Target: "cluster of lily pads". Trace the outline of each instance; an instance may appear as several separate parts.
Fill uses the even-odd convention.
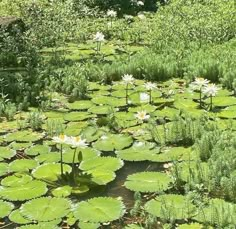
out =
[[[90,199],[89,194],[117,179],[116,172],[126,166],[127,162],[133,163],[146,161],[159,164],[162,171],[144,171],[128,174],[123,186],[130,191],[151,194],[156,193],[155,198],[148,201],[143,205],[146,213],[171,223],[172,219],[186,219],[198,222],[196,228],[201,228],[201,223],[207,222],[213,226],[217,223],[212,214],[217,214],[218,209],[226,209],[231,222],[235,224],[235,205],[219,199],[211,199],[209,205],[198,211],[195,205],[189,201],[187,197],[179,194],[170,194],[176,182],[170,172],[174,161],[182,161],[180,168],[183,179],[189,180],[189,159],[193,160],[194,168],[194,160],[199,157],[191,147],[181,145],[177,146],[167,144],[163,146],[154,140],[150,128],[156,127],[160,134],[160,139],[166,138],[162,123],[163,119],[166,124],[164,128],[172,127],[175,123],[176,117],[182,112],[187,112],[197,119],[207,111],[198,108],[198,93],[189,91],[184,80],[170,81],[158,84],[141,80],[135,80],[132,75],[123,75],[122,82],[116,82],[112,85],[103,85],[93,82],[89,83],[88,96],[92,99],[76,101],[69,103],[64,96],[56,95],[64,104],[61,110],[57,110],[44,112],[45,120],[41,131],[34,132],[29,128],[22,130],[17,129],[17,121],[0,123],[0,218],[11,225],[16,225],[20,228],[56,228],[64,225],[69,226],[76,225],[80,228],[99,228],[102,224],[120,219],[127,213],[125,201],[119,198],[101,196],[99,192]],[[236,100],[229,91],[221,89],[215,96],[214,105],[219,108],[215,113],[209,111],[208,115],[219,119],[222,124],[231,118],[236,118]],[[64,133],[49,135],[46,122],[56,121],[64,127]],[[15,118],[27,119],[27,113],[22,112]],[[136,224],[126,225],[126,228],[143,228]]]

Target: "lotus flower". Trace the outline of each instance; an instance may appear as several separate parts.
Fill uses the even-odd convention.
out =
[[[69,141],[67,142],[73,147],[80,147],[82,148],[87,147],[88,143],[86,143],[86,140],[81,138],[81,136],[76,136],[78,137],[71,137]]]
[[[135,113],[135,117],[140,120],[143,121],[148,120],[150,118],[150,114],[149,116],[145,110],[142,111],[138,111],[136,115]]]
[[[66,143],[67,145],[69,137],[63,134],[58,135],[60,136],[55,136],[52,138],[53,142],[60,144],[62,144]]]
[[[110,17],[116,17],[117,16],[117,12],[113,10],[108,10],[107,12],[107,16]]]
[[[94,36],[94,41],[98,42],[102,42],[106,39],[103,38],[105,37],[103,33],[99,32],[97,32]]]
[[[152,90],[157,89],[157,87],[156,83],[148,82],[144,84],[145,88],[148,90]]]
[[[129,74],[125,74],[122,78],[122,81],[126,84],[133,84],[134,82],[134,80],[133,76]]]
[[[219,89],[215,84],[210,84],[208,85],[203,89],[203,93],[210,97],[210,110],[212,110],[213,102],[213,100],[212,102],[214,95],[215,97]]]

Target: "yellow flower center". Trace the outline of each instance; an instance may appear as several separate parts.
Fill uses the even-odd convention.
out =
[[[65,139],[65,135],[64,134],[60,134],[59,136],[60,140],[64,141]]]
[[[82,141],[81,140],[81,139],[78,135],[76,138],[75,136],[75,141],[78,142]]]

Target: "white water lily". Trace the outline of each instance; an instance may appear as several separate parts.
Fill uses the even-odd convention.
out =
[[[145,88],[148,90],[152,90],[157,89],[157,84],[156,83],[148,82],[144,84]]]
[[[131,15],[124,15],[124,18],[127,20],[132,20],[133,18],[133,16]]]
[[[149,102],[150,98],[150,97],[151,96],[146,93],[140,93],[140,102],[142,103]]]
[[[138,111],[136,115],[135,113],[135,117],[140,120],[142,121],[147,120],[150,118],[150,114],[149,116],[145,110],[142,111]]]
[[[52,137],[53,142],[60,144],[67,144],[69,139],[69,137],[63,134],[58,135],[60,136],[56,136]]]
[[[116,17],[117,16],[117,12],[113,10],[108,10],[107,12],[107,16],[110,17]]]
[[[142,1],[138,1],[137,4],[139,6],[143,6],[144,4],[144,2]]]
[[[99,42],[103,42],[105,39],[105,37],[103,33],[99,32],[97,32],[94,36],[94,41]]]
[[[82,137],[80,136],[76,136],[78,137],[70,137],[68,141],[68,145],[69,144],[73,147],[79,147],[83,148],[87,147],[88,143],[86,143],[86,139],[82,139]]]
[[[194,80],[190,85],[190,87],[194,90],[200,90],[204,87],[208,85],[209,81],[209,80],[199,77],[195,78],[195,82]]]
[[[137,17],[141,20],[147,19],[145,18],[147,17],[143,14],[138,14]]]
[[[208,85],[204,88],[203,89],[203,93],[207,95],[208,96],[216,96],[217,93],[220,88],[219,88],[214,84],[210,84]]]
[[[122,76],[122,79],[123,83],[128,84],[133,84],[134,82],[134,80],[133,75],[128,74],[124,74],[126,75]]]

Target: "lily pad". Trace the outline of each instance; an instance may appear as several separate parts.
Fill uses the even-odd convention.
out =
[[[29,131],[25,130],[21,131],[19,131],[11,133],[6,135],[6,141],[9,142],[14,142],[12,141],[21,142],[34,142],[39,140],[43,138],[43,134],[36,132]]]
[[[13,172],[28,172],[30,170],[34,169],[38,165],[37,161],[36,161],[32,159],[19,159],[15,160],[9,164],[9,170]]]
[[[167,174],[158,172],[139,172],[141,173],[136,173],[128,176],[124,185],[125,185],[126,188],[132,190],[130,191],[143,192],[161,192],[166,190],[170,188],[170,183],[171,185],[172,180]]]
[[[6,163],[0,163],[0,177],[6,175],[9,171],[9,165]]]
[[[94,147],[99,150],[103,151],[107,151],[120,150],[125,148],[131,145],[133,141],[133,139],[129,136],[128,135],[124,135],[118,134],[119,135],[112,134],[109,134],[102,136],[99,140],[94,143],[93,146]]]
[[[37,179],[42,179],[51,181],[55,181],[57,180],[61,173],[61,167],[60,163],[48,163],[39,166],[32,171],[32,175]],[[63,167],[64,172],[71,172],[71,167],[68,165],[64,164]]]
[[[71,112],[67,114],[64,117],[65,120],[68,121],[73,121],[71,122],[80,121],[86,120],[92,118],[93,118],[96,116],[87,112]]]
[[[98,197],[98,198],[89,199],[88,201],[83,201],[78,204],[75,208],[74,213],[75,217],[81,221],[83,221],[95,223],[102,223],[116,220],[120,218],[124,215],[125,211],[124,205],[123,205],[122,201],[118,200],[118,199],[102,197]]]
[[[46,154],[50,152],[50,147],[46,145],[36,145],[34,146],[33,146],[29,148],[26,150],[25,151],[26,154],[30,156],[35,156],[39,154]]]
[[[5,199],[13,201],[23,201],[35,198],[43,195],[47,192],[47,188],[46,183],[41,181],[34,180],[20,186],[12,187],[6,187],[0,186],[0,197],[3,199]]]
[[[14,175],[6,177],[1,181],[1,185],[4,186],[15,187],[23,185],[29,183],[31,180],[32,182],[32,177],[28,175],[24,174],[16,173]]]
[[[52,190],[52,193],[54,197],[67,197],[71,194],[72,190],[72,187],[71,187],[67,185],[65,186],[59,187],[55,189]]]
[[[79,100],[81,101],[76,101],[72,103],[68,103],[67,106],[70,110],[86,110],[93,106],[93,103],[89,100]]]
[[[27,224],[32,223],[32,220],[30,220],[26,218],[24,218],[21,214],[19,209],[15,209],[17,210],[12,211],[10,215],[9,214],[9,219],[13,222],[19,224]]]
[[[5,159],[9,159],[15,156],[16,155],[16,151],[11,149],[7,147],[1,147],[0,145],[0,161],[3,161]]]
[[[80,165],[80,169],[85,170],[83,171],[101,170],[116,171],[122,167],[124,163],[123,162],[122,160],[114,157],[96,157],[88,160],[82,161]]]
[[[13,210],[14,206],[13,204],[2,200],[0,200],[0,218],[3,218],[9,215],[12,210]]]
[[[20,208],[20,212],[23,216],[24,217],[28,219],[40,222],[46,222],[51,221],[56,219],[60,219],[67,215],[69,212],[71,208],[71,204],[69,200],[64,198],[63,198],[41,197],[43,198],[39,198],[31,200],[23,204]],[[40,207],[40,212],[39,209],[39,205]]]

